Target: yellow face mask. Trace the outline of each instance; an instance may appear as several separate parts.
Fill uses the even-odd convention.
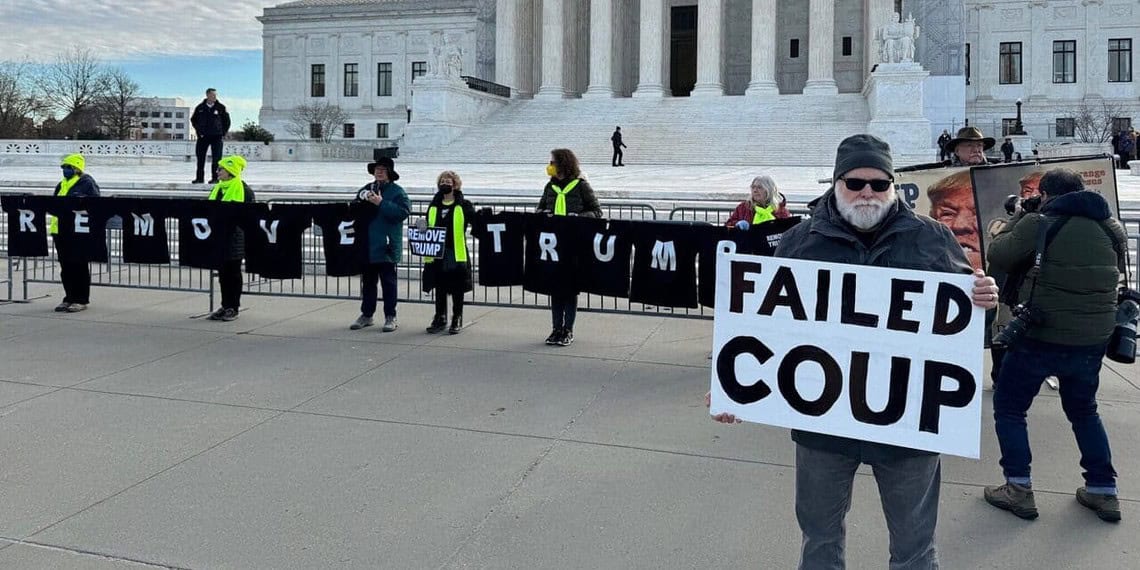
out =
[[[553,164],[548,164],[546,167],[546,174],[549,176],[553,177],[557,174],[557,170]]]

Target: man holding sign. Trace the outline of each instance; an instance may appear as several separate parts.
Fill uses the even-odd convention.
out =
[[[709,396],[714,420],[730,424],[746,419],[791,427],[796,447],[796,514],[803,535],[800,568],[844,568],[845,516],[851,502],[854,475],[862,462],[873,467],[890,533],[890,568],[937,568],[934,540],[939,497],[940,457],[930,449],[976,456],[980,431],[981,311],[969,307],[994,308],[998,291],[992,279],[974,271],[949,228],[913,212],[893,190],[893,166],[888,143],[868,134],[846,138],[838,148],[832,188],[818,201],[809,220],[786,232],[775,254],[790,261],[740,256],[721,257],[731,263],[719,263],[714,382]],[[952,416],[959,425],[971,424],[972,445],[946,426]],[[752,324],[742,335],[733,330],[739,319],[768,317],[768,326]],[[760,380],[749,379],[747,360],[761,365]],[[941,344],[974,347],[959,355]],[[887,268],[958,274],[966,277],[891,270]],[[873,301],[879,297],[887,300],[874,312]],[[860,271],[850,265],[875,266]]]

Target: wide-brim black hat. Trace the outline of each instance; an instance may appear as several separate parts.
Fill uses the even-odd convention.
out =
[[[947,142],[946,147],[952,153],[957,145],[962,142],[971,141],[978,141],[983,142],[985,151],[990,149],[995,145],[996,141],[993,137],[985,137],[980,129],[970,125],[959,130],[954,138]]]
[[[394,160],[387,157],[384,157],[375,162],[367,163],[367,171],[370,175],[374,173],[375,168],[379,166],[383,167],[387,170],[389,178],[393,182],[399,180],[399,175],[395,169]]]

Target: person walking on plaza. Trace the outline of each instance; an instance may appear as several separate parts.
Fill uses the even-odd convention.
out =
[[[774,179],[770,176],[765,174],[756,177],[752,180],[750,188],[750,199],[742,201],[734,210],[726,223],[726,227],[744,230],[749,230],[751,226],[776,219],[789,218],[790,213],[786,205],[786,199],[778,190]]]
[[[949,229],[927,217],[918,215],[894,192],[892,159],[889,144],[871,135],[851,135],[839,144],[831,187],[813,209],[811,218],[787,231],[775,253],[776,257],[975,275],[972,301],[977,307],[996,307],[998,290],[992,279],[973,269]],[[877,483],[890,537],[890,569],[930,569],[938,567],[935,538],[940,488],[940,456],[929,452],[793,429],[791,438],[796,442],[795,511],[802,533],[800,569],[839,569],[845,567],[845,517],[851,505],[853,480],[860,464],[869,464]],[[724,423],[738,422],[732,414],[719,414],[712,419]]]
[[[472,203],[465,199],[461,190],[462,182],[457,173],[449,170],[441,173],[437,178],[437,192],[433,197],[427,212],[427,227],[444,227],[447,233],[442,257],[438,259],[426,258],[422,277],[424,292],[435,290],[435,316],[426,331],[432,334],[440,333],[447,327],[450,334],[458,334],[463,329],[463,315],[464,295],[474,288],[466,238],[468,228],[476,216]],[[452,299],[452,318],[448,328],[447,313],[449,295]]]
[[[64,299],[53,309],[57,312],[77,313],[86,310],[89,304],[91,276],[88,259],[67,240],[58,236],[58,221],[53,217],[50,222],[49,233],[53,236],[60,270],[60,275],[64,291]],[[61,162],[62,180],[55,186],[54,197],[100,197],[100,189],[94,178],[85,172],[85,158],[79,154],[71,154],[64,157]]]
[[[392,332],[398,328],[396,307],[398,283],[396,266],[402,260],[404,224],[411,211],[411,203],[404,189],[396,183],[400,177],[391,158],[383,157],[376,162],[367,164],[367,171],[375,179],[359,190],[355,204],[365,211],[364,218],[368,220],[368,263],[364,266],[361,279],[361,314],[351,326],[351,330],[359,330],[373,325],[373,318],[377,304],[377,283],[379,279],[383,297],[383,308],[385,319],[382,332]]]
[[[947,160],[950,154],[950,151],[947,146],[952,137],[945,128],[937,140],[937,142],[939,149],[939,161],[943,161]]]
[[[208,88],[206,92],[206,98],[196,106],[191,116],[191,123],[197,133],[196,152],[196,174],[192,183],[203,183],[204,177],[205,156],[208,148],[211,155],[211,172],[216,173],[219,166],[219,160],[223,152],[223,140],[231,126],[231,120],[226,108],[217,98],[217,91],[213,88]],[[212,174],[211,184],[218,182],[215,174]]]
[[[238,318],[243,285],[242,266],[245,250],[245,237],[241,226],[234,226],[224,264],[218,272],[218,280],[221,293],[221,307],[209,315],[208,319],[230,322]],[[247,163],[243,157],[236,155],[221,158],[214,176],[219,180],[212,189],[208,199],[212,201],[246,203],[254,201],[254,193],[242,179],[242,174]]]
[[[623,158],[624,154],[622,149],[626,146],[623,140],[620,126],[617,126],[611,138],[613,148],[612,167],[624,167]]]
[[[1010,137],[1006,137],[1003,143],[1000,148],[1004,158],[1004,163],[1009,163],[1013,161],[1013,157],[1015,149],[1014,145]]]
[[[1106,521],[1119,522],[1121,515],[1108,437],[1097,411],[1096,397],[1105,349],[1115,324],[1119,280],[1125,265],[1122,253],[1128,245],[1124,227],[1113,217],[1107,201],[1099,194],[1085,189],[1080,173],[1065,169],[1048,171],[1039,182],[1043,203],[1038,212],[1020,211],[993,240],[986,255],[993,270],[1009,272],[1033,266],[1017,292],[1017,303],[1030,307],[1040,318],[1023,320],[1029,325],[1022,336],[1010,340],[992,402],[1005,484],[984,489],[985,501],[1027,520],[1038,517],[1030,470],[1031,456],[1025,416],[1047,376],[1058,376],[1061,405],[1071,425],[1080,451],[1085,486],[1076,489],[1076,500]]]
[[[553,149],[551,153],[551,159],[545,171],[550,178],[545,186],[536,211],[557,216],[575,215],[601,218],[603,213],[592,188],[581,174],[579,162],[575,154],[570,149]],[[545,341],[547,345],[569,346],[574,340],[573,332],[578,302],[578,291],[571,289],[562,293],[550,295],[552,315],[552,331]]]

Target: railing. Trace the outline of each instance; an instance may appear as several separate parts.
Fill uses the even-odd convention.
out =
[[[493,95],[508,98],[511,96],[511,90],[509,87],[471,76],[461,76],[461,78],[467,84],[470,89],[487,93]]]

